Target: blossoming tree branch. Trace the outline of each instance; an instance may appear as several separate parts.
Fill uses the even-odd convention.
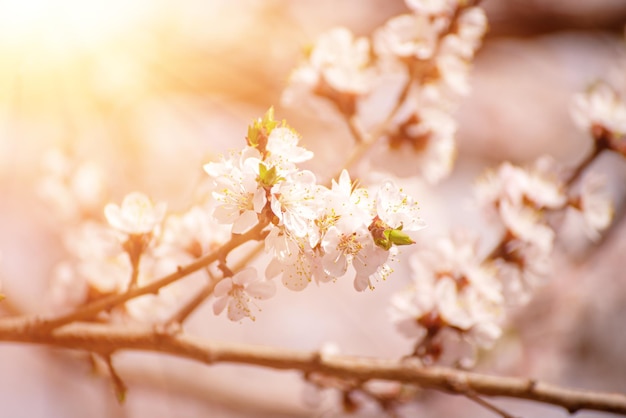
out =
[[[597,239],[611,225],[612,205],[604,188],[605,180],[587,168],[603,152],[626,156],[626,103],[608,83],[598,82],[573,99],[573,117],[593,142],[590,154],[573,167],[561,167],[547,156],[524,168],[504,162],[478,179],[473,195],[500,236],[496,244],[485,251],[479,231],[460,231],[434,239],[421,238],[429,219],[422,219],[417,199],[398,185],[398,179],[417,177],[433,185],[448,176],[454,164],[456,123],[452,115],[460,97],[469,92],[468,73],[474,55],[488,26],[484,12],[475,2],[406,0],[407,12],[389,20],[367,37],[357,37],[343,27],[323,33],[291,76],[283,97],[285,104],[305,105],[325,113],[333,112],[343,118],[354,142],[351,152],[330,180],[301,167],[315,155],[299,144],[300,135],[270,109],[249,126],[244,140],[231,153],[204,165],[205,179],[184,213],[168,212],[167,205],[139,192],[131,192],[119,203],[107,203],[99,213],[70,218],[63,229],[69,257],[52,273],[51,288],[58,309],[46,315],[16,315],[0,318],[0,340],[83,350],[103,359],[118,399],[127,397],[123,374],[114,366],[115,354],[124,350],[154,351],[210,364],[225,362],[301,372],[305,382],[316,391],[333,390],[341,393],[341,409],[352,413],[367,399],[392,416],[400,405],[416,401],[419,387],[461,395],[504,417],[513,416],[490,402],[489,397],[509,397],[556,405],[572,413],[585,409],[626,414],[626,395],[565,388],[527,378],[504,377],[472,372],[480,350],[490,350],[502,335],[510,309],[523,309],[537,287],[549,279],[555,239],[559,232],[559,214],[570,213],[581,218],[590,239]],[[349,279],[357,292],[369,292],[386,280],[396,280],[395,263],[407,263],[410,285],[391,299],[388,312],[390,323],[412,343],[412,350],[397,359],[355,357],[327,349],[311,352],[207,341],[184,331],[185,320],[206,302],[212,304],[213,313],[231,321],[262,321],[262,305],[271,303],[278,283],[297,293],[313,283],[323,287]],[[375,118],[363,118],[363,105],[373,94],[389,96],[388,106],[378,105]],[[85,213],[79,192],[65,188],[73,213]],[[89,172],[77,162],[68,177],[77,178]],[[46,199],[63,188],[45,183]],[[379,380],[390,382],[383,390],[372,384]]]

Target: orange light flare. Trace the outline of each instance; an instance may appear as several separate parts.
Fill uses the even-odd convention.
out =
[[[0,101],[13,100],[16,95],[20,95],[20,113],[51,100],[49,96],[58,96],[60,87],[67,88],[70,95],[77,93],[84,94],[85,70],[87,66],[92,73],[94,67],[111,79],[103,82],[120,81],[129,67],[120,48],[126,42],[132,43],[154,17],[154,9],[148,0],[121,0],[93,1],[69,0],[0,0]]]

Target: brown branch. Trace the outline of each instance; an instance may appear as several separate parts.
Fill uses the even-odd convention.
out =
[[[139,296],[158,293],[158,290],[203,268],[224,257],[234,249],[246,242],[253,240],[258,239],[262,230],[268,225],[262,221],[249,231],[244,234],[233,234],[232,238],[219,249],[204,256],[184,267],[180,267],[177,271],[142,287],[131,288],[126,293],[112,295],[99,299],[68,314],[59,317],[30,320],[30,327],[35,327],[41,332],[46,332],[58,327],[77,321],[91,319],[96,316],[99,312],[105,311]]]
[[[213,342],[180,333],[157,333],[151,326],[133,325],[106,325],[94,323],[75,323],[43,333],[29,327],[29,322],[21,318],[5,318],[0,321],[0,341],[43,344],[67,348],[103,352],[121,350],[139,350],[165,353],[210,364],[219,363],[231,363],[253,365],[280,370],[297,370],[307,373],[317,372],[344,379],[355,379],[361,381],[378,379],[418,385],[425,388],[463,395],[469,390],[477,395],[516,398],[560,406],[572,413],[581,410],[595,410],[626,415],[626,394],[594,392],[565,388],[525,378],[500,377],[439,367],[424,367],[415,362],[399,359],[386,359],[346,356],[320,356],[319,353],[230,343]]]

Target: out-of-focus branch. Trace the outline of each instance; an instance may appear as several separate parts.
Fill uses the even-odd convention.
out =
[[[422,387],[462,395],[469,390],[476,395],[516,398],[560,406],[572,413],[581,410],[596,410],[626,415],[626,394],[594,392],[564,388],[530,379],[494,376],[438,367],[424,367],[413,359],[385,359],[336,355],[323,355],[319,353],[267,347],[209,341],[180,333],[169,333],[157,332],[153,327],[137,325],[106,325],[94,323],[75,323],[55,329],[48,333],[41,333],[23,318],[5,318],[0,321],[0,341],[41,344],[97,352],[110,353],[120,350],[139,350],[165,353],[202,362],[207,364],[224,363],[246,364],[281,370],[298,370],[306,373],[317,372],[340,378],[364,381],[378,379],[418,385]]]
[[[100,312],[105,311],[139,296],[157,293],[159,289],[185,277],[209,265],[218,260],[227,256],[232,250],[249,241],[259,239],[262,231],[267,225],[267,223],[261,222],[244,234],[234,234],[230,241],[225,244],[219,249],[202,257],[186,266],[179,267],[177,271],[160,279],[141,287],[132,288],[122,294],[116,294],[99,299],[72,312],[66,315],[54,318],[37,318],[30,321],[30,328],[37,328],[40,332],[45,331],[49,331],[55,328],[77,321],[91,319]]]

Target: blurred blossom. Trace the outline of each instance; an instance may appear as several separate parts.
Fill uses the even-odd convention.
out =
[[[496,270],[497,275],[503,287],[503,291],[507,304],[511,306],[518,306],[528,303],[535,289],[546,283],[552,271],[552,253],[543,250],[539,247],[520,240],[512,240],[507,245],[505,256],[496,258],[491,263]]]
[[[122,292],[126,290],[131,276],[131,262],[121,246],[119,233],[99,223],[89,221],[82,224],[75,230],[68,232],[66,239],[66,247],[74,258],[72,266],[74,273],[75,282],[85,281],[94,294],[105,294]],[[67,268],[63,267],[58,278],[61,282],[68,282]]]
[[[443,351],[448,359],[449,350],[453,351],[466,346],[490,347],[501,334],[500,328],[503,317],[504,300],[501,291],[501,284],[496,278],[494,270],[482,266],[482,262],[476,253],[477,242],[466,234],[456,234],[451,237],[440,238],[411,255],[412,285],[393,297],[390,314],[399,331],[408,337],[416,340],[417,354],[430,361],[438,361]],[[473,361],[473,356],[467,356],[468,350],[461,348],[462,356],[453,360],[468,364]]]
[[[337,103],[343,113],[350,114],[354,113],[353,101],[355,96],[367,94],[370,90],[375,76],[375,69],[371,66],[370,45],[368,39],[363,37],[357,39],[347,28],[335,28],[321,35],[308,55],[308,60],[294,70],[290,78],[289,87],[284,91],[282,100],[286,104],[295,104],[295,100],[301,100],[312,94],[327,98]]]
[[[441,109],[438,104],[431,104],[425,99],[420,98],[420,94],[416,92],[411,95],[394,120],[385,141],[380,141],[374,146],[369,163],[377,170],[388,172],[400,177],[422,176],[428,183],[436,184],[450,174],[456,155],[456,123],[447,111]]]
[[[153,205],[149,198],[143,194],[138,192],[134,192],[127,195],[124,199],[121,206],[111,203],[106,205],[104,210],[106,218],[110,225],[119,231],[132,235],[147,234],[153,231],[162,221],[165,215],[166,207],[166,203],[160,203]]]
[[[626,134],[626,104],[623,99],[613,88],[604,82],[597,82],[588,89],[587,93],[580,93],[574,96],[572,107],[572,115],[575,122],[583,129],[591,133],[594,127],[600,127],[618,136]]]
[[[590,172],[583,177],[581,184],[579,208],[582,214],[586,227],[586,232],[589,238],[597,241],[600,237],[600,232],[608,227],[613,217],[613,205],[611,199],[606,190],[606,178],[598,173]]]
[[[179,215],[171,214],[165,218],[163,229],[161,233],[158,246],[155,250],[161,257],[180,257],[188,259],[177,264],[181,265],[193,258],[197,258],[210,251],[216,250],[220,245],[228,241],[230,237],[229,229],[224,225],[218,224],[210,215],[213,208],[198,205]]]
[[[386,57],[410,57],[415,59],[424,60],[431,58],[435,50],[440,32],[447,26],[447,20],[442,18],[432,19],[423,15],[419,15],[405,14],[392,18],[380,29],[374,33],[374,44],[376,53],[383,59]]]
[[[459,0],[405,0],[406,5],[413,11],[418,14],[434,15],[447,14],[453,12],[454,8],[459,6]]]
[[[78,221],[84,216],[96,213],[104,202],[107,194],[107,186],[104,173],[100,167],[91,161],[73,162],[70,157],[55,149],[44,154],[43,161],[43,175],[37,187],[37,191],[40,197],[53,208],[59,218],[67,222]]]

